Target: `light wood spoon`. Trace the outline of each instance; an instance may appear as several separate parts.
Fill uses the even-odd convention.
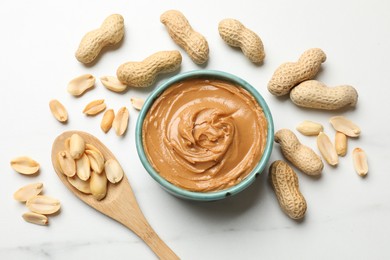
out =
[[[95,137],[87,133],[79,131],[67,131],[57,137],[54,142],[52,148],[52,154],[51,154],[53,166],[58,176],[65,186],[84,202],[98,211],[119,222],[131,230],[143,240],[153,251],[160,259],[180,259],[160,238],[152,228],[145,218],[139,207],[127,178],[124,176],[120,183],[113,184],[109,183],[107,189],[107,195],[103,200],[99,201],[95,199],[92,195],[85,194],[79,191],[75,188],[67,181],[67,177],[62,172],[56,157],[58,153],[65,150],[64,144],[66,139],[75,133],[81,136],[85,141],[87,143],[94,145],[104,156],[106,160],[111,158],[117,160],[108,148],[104,145]]]

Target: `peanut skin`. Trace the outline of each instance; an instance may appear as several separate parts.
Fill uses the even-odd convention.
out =
[[[279,160],[272,163],[269,170],[269,181],[277,197],[279,204],[282,209],[290,218],[295,219],[302,219],[306,213],[307,207],[306,201],[299,189],[299,184],[297,175],[289,165],[283,161]]]
[[[218,27],[219,33],[221,37],[228,45],[241,48],[242,51],[246,57],[248,57],[251,62],[255,63],[259,63],[263,61],[265,57],[264,47],[262,42],[260,38],[257,34],[245,27],[242,23],[237,20],[233,19],[225,19],[220,22]]]
[[[160,20],[166,27],[170,36],[176,44],[183,48],[193,61],[197,64],[201,64],[205,63],[208,59],[209,51],[208,43],[204,36],[197,32],[193,30],[191,26],[185,16],[180,12],[176,10],[170,10],[165,12],[161,15]]]
[[[275,133],[274,139],[276,143],[279,143],[282,153],[286,159],[292,163],[296,167],[301,171],[306,174],[312,176],[316,176],[320,175],[324,166],[320,156],[315,153],[312,149],[300,143],[297,137],[291,130],[287,129],[281,129]]]
[[[117,76],[118,80],[127,85],[131,87],[147,87],[153,84],[157,76],[162,73],[167,73],[172,72],[176,70],[180,67],[182,61],[182,57],[179,51],[160,51],[148,57],[140,62],[128,62],[121,65],[119,67],[117,70]]]
[[[282,96],[288,94],[293,87],[302,82],[313,78],[319,72],[321,65],[326,59],[326,55],[321,49],[317,48],[313,48],[304,52],[301,56],[297,62],[288,62],[281,65],[277,68],[268,84],[268,89],[271,94],[278,96]]]
[[[358,94],[355,88],[349,85],[345,85],[334,87],[327,87],[324,83],[314,80],[309,80],[301,83],[297,86],[292,89],[290,93],[290,99],[298,106],[308,108],[327,110],[335,110],[347,107],[349,106],[354,107],[358,100]]]
[[[75,55],[77,60],[82,63],[86,64],[90,63],[94,61],[104,47],[114,45],[120,42],[124,35],[124,20],[122,16],[118,14],[114,14],[107,17],[102,24],[100,28],[89,32],[83,37],[80,43]]]

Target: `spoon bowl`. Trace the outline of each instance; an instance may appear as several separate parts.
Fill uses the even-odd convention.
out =
[[[153,251],[160,259],[179,259],[177,255],[164,243],[152,228],[144,216],[138,204],[126,175],[124,175],[122,180],[118,183],[112,184],[108,182],[107,193],[106,197],[102,200],[98,201],[91,195],[80,192],[69,183],[66,177],[62,172],[59,164],[57,160],[57,154],[65,149],[64,143],[66,139],[70,137],[74,134],[80,135],[86,142],[95,146],[103,155],[105,160],[112,159],[117,160],[108,148],[95,137],[87,133],[79,131],[67,131],[58,136],[53,143],[51,157],[53,166],[58,176],[65,186],[82,201],[98,211],[119,222],[131,230],[143,240]]]

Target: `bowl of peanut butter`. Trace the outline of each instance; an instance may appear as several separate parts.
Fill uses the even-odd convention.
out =
[[[192,200],[205,201],[219,200],[238,193],[248,187],[264,169],[272,153],[274,131],[272,115],[265,101],[258,91],[247,82],[236,76],[222,71],[206,70],[196,70],[174,76],[155,89],[145,102],[140,112],[136,126],[136,142],[138,155],[145,169],[153,179],[169,192],[178,197]]]

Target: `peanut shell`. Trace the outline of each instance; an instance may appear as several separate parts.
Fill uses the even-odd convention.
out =
[[[322,171],[324,166],[322,161],[320,157],[310,148],[300,143],[299,139],[297,137],[291,130],[287,129],[281,129],[275,133],[275,142],[279,144],[283,155],[289,161],[296,167],[301,171],[306,174],[312,176],[316,176],[320,175]]]
[[[295,219],[302,219],[306,213],[307,207],[306,201],[299,189],[299,183],[297,174],[294,171],[288,164],[283,161],[279,160],[272,163],[269,170],[269,175],[268,175],[270,183],[277,197],[279,204],[282,209],[290,218]]]
[[[185,50],[192,60],[194,62],[197,64],[201,64],[205,63],[208,59],[209,53],[209,48],[208,43],[204,36],[199,33],[192,28],[187,19],[180,11],[174,10],[168,10],[161,15],[160,18],[161,23],[163,23],[167,29],[170,36],[175,43]]]
[[[290,93],[290,98],[295,105],[302,107],[315,109],[328,110],[336,110],[341,109],[347,107],[352,107],[356,106],[358,99],[358,94],[355,88],[351,86],[347,85],[342,85],[334,87],[327,87],[324,83],[314,80],[308,80],[301,83],[293,88]]]
[[[268,89],[271,94],[278,96],[282,96],[288,94],[293,87],[302,82],[310,79],[314,78],[319,71],[322,63],[326,61],[326,55],[321,49],[317,48],[313,48],[307,50],[302,54],[297,62],[288,62],[281,65],[277,68],[273,75],[268,84]]]

